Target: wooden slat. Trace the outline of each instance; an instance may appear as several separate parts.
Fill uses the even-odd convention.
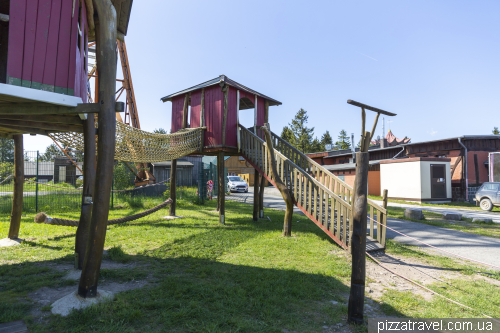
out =
[[[31,87],[35,89],[41,89],[41,86],[43,78],[44,68],[47,51],[47,47],[49,32],[49,28],[51,9],[51,0],[39,0],[38,16],[37,19],[36,35],[33,64],[31,83]]]
[[[316,186],[315,187],[313,183],[313,217],[317,220],[318,220],[317,216],[318,208],[318,200],[317,202],[318,196],[318,192]]]
[[[80,2],[76,1],[73,8],[71,24],[71,35],[69,52],[68,75],[66,83],[66,87],[68,88],[68,95],[78,96],[80,94],[75,92],[76,67],[77,61],[77,57],[80,58],[80,54],[77,54],[78,29],[79,11],[79,3]],[[80,27],[81,30],[85,27]]]
[[[387,214],[383,214],[382,217],[382,222],[383,226],[381,229],[381,240],[378,240],[385,249],[386,243],[386,230],[385,226],[387,226]]]
[[[318,221],[320,224],[324,226],[323,208],[324,200],[324,193],[322,189],[320,189],[318,195],[319,193],[319,216]]]
[[[55,76],[55,92],[60,93],[67,94],[67,85],[69,73],[70,48],[71,44],[71,33],[70,35],[72,20],[72,1],[62,1],[61,16],[59,30],[59,36],[57,46],[57,60]]]
[[[370,206],[370,237],[374,238],[374,223],[373,218],[374,214],[374,210],[373,206]],[[377,226],[377,235],[378,233],[379,228]]]
[[[341,208],[342,214],[342,222],[343,226],[342,241],[345,243],[347,243],[347,237],[346,239],[347,231],[347,210],[342,204]]]

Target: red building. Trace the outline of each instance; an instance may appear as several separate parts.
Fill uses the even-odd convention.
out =
[[[380,161],[395,158],[426,157],[437,157],[450,158],[453,200],[464,200],[467,195],[470,199],[476,187],[488,181],[488,152],[500,152],[500,135],[467,135],[459,137],[415,143],[406,143],[395,146],[383,148],[379,146],[372,146],[369,150],[370,161],[369,178],[369,194],[380,195]],[[311,158],[347,182],[351,187],[354,183],[355,173],[355,165],[352,150],[339,150],[334,151],[306,154]]]

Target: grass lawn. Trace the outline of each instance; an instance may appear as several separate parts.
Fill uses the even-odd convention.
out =
[[[426,206],[442,207],[453,208],[464,209],[481,210],[481,208],[476,206],[474,203],[464,202],[460,202],[438,203],[423,203],[408,201],[388,199],[387,201],[396,203],[413,205],[425,207]],[[377,200],[381,201],[383,197],[379,196],[369,195],[368,198],[373,200]],[[500,212],[500,207],[494,207],[492,211],[496,211]]]
[[[492,222],[491,223],[477,222],[472,223],[472,219],[464,218],[460,221],[442,220],[442,214],[426,211],[422,208],[425,218],[424,220],[412,220],[412,221],[436,226],[440,227],[447,228],[480,235],[492,237],[500,238],[500,224]],[[387,209],[389,217],[408,220],[404,215],[405,208],[397,207],[388,207]]]
[[[202,205],[194,204],[186,191],[179,191],[177,214],[185,218],[174,220],[164,220],[167,210],[160,211],[139,220],[122,225],[108,227],[105,246],[112,261],[133,264],[127,268],[101,270],[101,279],[111,282],[150,281],[145,287],[116,294],[115,300],[62,317],[50,314],[50,306],[43,307],[44,319],[31,317],[31,311],[41,306],[30,299],[29,294],[43,287],[58,288],[77,286],[77,282],[63,280],[64,273],[53,268],[50,264],[72,264],[74,260],[74,228],[34,224],[32,214],[23,218],[21,232],[25,242],[19,247],[0,249],[0,323],[23,319],[27,322],[30,332],[171,332],[324,332],[323,327],[345,322],[351,270],[349,257],[316,226],[300,216],[300,223],[293,222],[292,238],[281,237],[284,212],[266,209],[264,214],[272,219],[252,222],[252,205],[226,201],[226,226],[219,226],[215,200]],[[449,317],[479,315],[461,311],[458,307],[436,300],[429,302],[404,295],[409,301],[419,303],[411,307],[401,298],[388,292],[382,309],[388,314],[404,317],[417,315],[435,317],[439,314],[445,314]],[[145,204],[141,198],[121,198],[110,213],[110,219],[135,213],[154,206],[164,199],[147,200]],[[495,317],[500,317],[500,293],[494,294],[488,283],[472,291],[478,296],[470,301],[486,312],[496,305]],[[80,212],[68,209],[52,216],[77,219]],[[0,234],[6,235],[9,227],[7,214],[0,217]],[[475,275],[473,268],[463,269],[464,274]],[[402,251],[389,242],[389,251]],[[360,332],[367,332],[365,326],[350,329]],[[488,302],[479,300],[479,295],[489,295]],[[415,307],[425,308],[427,312],[415,313]],[[335,306],[330,301],[338,301]]]

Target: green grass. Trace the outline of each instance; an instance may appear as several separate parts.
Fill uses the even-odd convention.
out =
[[[442,214],[426,211],[423,207],[424,216],[424,220],[412,220],[412,221],[426,224],[460,231],[485,236],[500,238],[500,224],[492,222],[491,223],[481,222],[476,222],[472,223],[472,219],[464,218],[460,221],[455,221],[445,220],[442,218]],[[387,209],[389,217],[400,219],[411,220],[404,217],[405,208],[397,207],[389,207]]]
[[[281,237],[284,212],[267,209],[264,214],[272,219],[252,222],[252,205],[226,201],[226,226],[219,225],[215,201],[209,201],[204,205],[197,205],[193,197],[195,189],[179,189],[177,212],[183,219],[165,220],[166,209],[131,223],[108,226],[105,246],[110,260],[131,265],[120,269],[102,269],[100,281],[123,283],[148,279],[150,283],[144,287],[117,294],[115,300],[71,314],[64,318],[50,314],[50,306],[36,305],[28,294],[42,287],[57,288],[70,285],[76,287],[76,282],[63,279],[64,272],[58,271],[48,264],[72,264],[74,260],[74,228],[35,224],[32,217],[23,217],[21,231],[24,243],[17,247],[0,249],[0,322],[25,319],[31,332],[153,332],[157,331],[190,332],[281,332],[285,330],[299,332],[323,332],[323,326],[331,326],[346,320],[351,269],[349,257],[312,223],[293,223],[292,237]],[[165,198],[147,199],[119,195],[110,214],[110,219],[136,213],[161,203]],[[418,256],[437,265],[457,266],[451,259],[431,256],[406,247],[398,247],[389,240],[388,251],[395,251],[400,254]],[[386,313],[402,317],[412,315],[414,310],[388,292],[383,308]],[[422,306],[429,306],[428,314],[441,313],[449,305],[419,300]],[[78,210],[61,210],[52,216],[76,219],[80,215]],[[0,219],[0,233],[6,235],[8,228],[8,217],[4,214]],[[37,307],[47,316],[42,320],[31,317],[30,312]],[[480,285],[478,291],[484,295],[492,291],[488,285]],[[475,274],[473,267],[463,267],[464,276]],[[352,331],[366,332],[366,327],[360,326]],[[478,303],[485,310],[489,310],[488,304]],[[330,304],[331,300],[338,301],[337,305]]]
[[[449,208],[468,209],[477,210],[481,210],[481,208],[472,203],[466,202],[460,202],[438,203],[424,203],[400,200],[388,199],[389,202],[412,205],[421,206],[426,207],[424,206],[444,207]],[[381,201],[383,197],[379,196],[369,195],[368,198],[373,200],[377,200]],[[500,207],[494,207],[492,211],[496,211],[500,212]]]

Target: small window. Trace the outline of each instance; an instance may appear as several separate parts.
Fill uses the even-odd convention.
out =
[[[482,188],[481,188],[482,190],[493,191],[498,191],[499,185],[500,184],[486,183],[488,184],[484,184]]]

